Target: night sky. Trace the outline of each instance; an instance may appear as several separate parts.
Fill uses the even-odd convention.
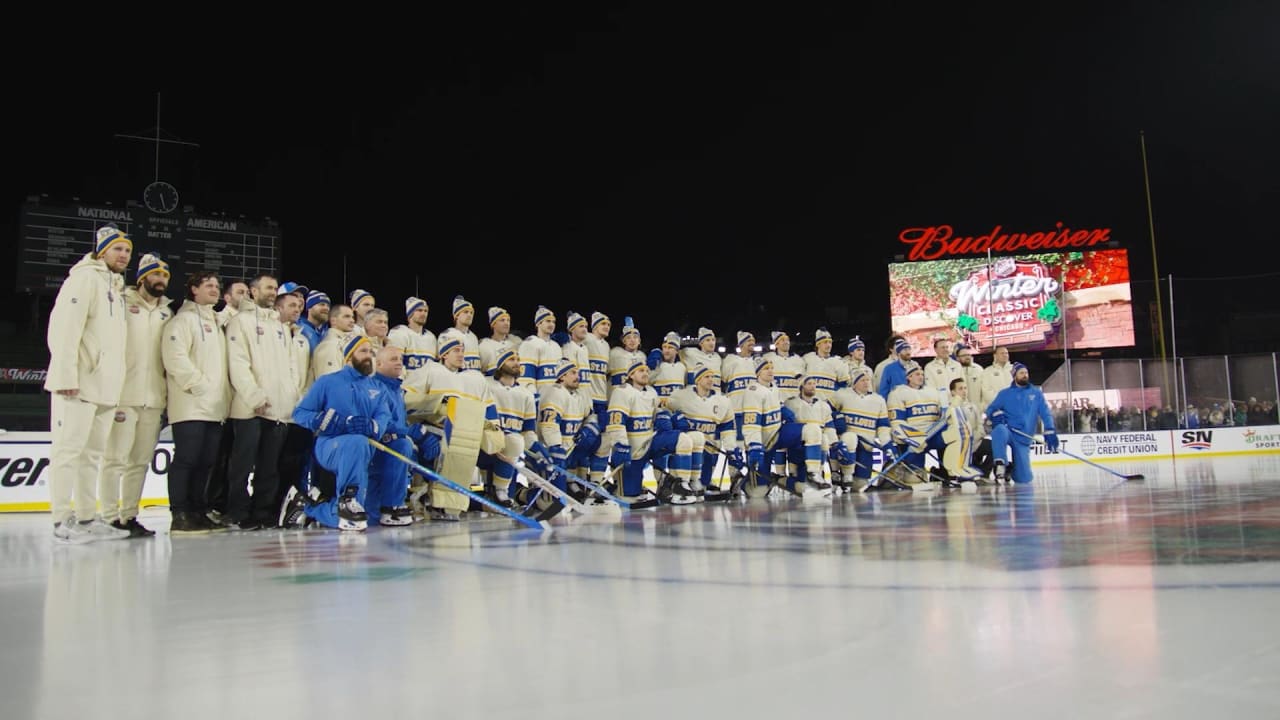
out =
[[[283,276],[338,295],[344,288],[366,287],[398,318],[415,285],[433,307],[429,327],[444,328],[452,295],[462,292],[478,307],[505,305],[525,333],[537,303],[556,310],[633,315],[650,346],[667,330],[709,325],[726,337],[742,326],[761,336],[780,323],[807,336],[827,322],[879,342],[888,331],[887,262],[905,249],[896,238],[902,228],[947,223],[963,236],[984,234],[997,224],[1014,231],[1106,227],[1131,254],[1137,304],[1152,296],[1152,266],[1138,132],[1145,131],[1161,274],[1184,278],[1264,276],[1243,282],[1200,283],[1206,298],[1225,288],[1275,283],[1257,254],[1274,246],[1280,190],[1272,169],[1280,157],[1280,4],[1199,2],[1199,10],[1108,3],[1097,13],[1066,5],[936,12],[918,4],[811,15],[785,5],[743,12],[586,9],[457,10],[411,22],[384,16],[321,32],[262,33],[241,44],[174,36],[160,49],[141,42],[97,60],[89,47],[74,74],[17,77],[22,109],[11,113],[4,187],[16,236],[18,207],[29,193],[88,202],[138,200],[154,172],[153,146],[114,138],[117,133],[150,134],[160,91],[163,129],[200,149],[161,148],[160,171],[197,210],[277,219],[285,236]],[[1263,292],[1250,306],[1278,304]]]

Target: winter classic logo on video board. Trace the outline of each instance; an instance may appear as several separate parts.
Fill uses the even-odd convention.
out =
[[[890,298],[893,331],[906,337],[918,355],[929,356],[934,338],[943,337],[963,342],[981,353],[999,345],[1018,351],[1082,348],[1129,346],[1133,344],[1133,322],[1127,253],[1123,250],[1068,252],[994,258],[960,258],[923,262],[890,264]]]

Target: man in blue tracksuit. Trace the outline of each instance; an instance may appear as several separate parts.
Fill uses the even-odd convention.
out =
[[[1032,482],[1030,455],[1031,436],[1037,431],[1037,418],[1044,424],[1044,443],[1050,452],[1059,452],[1059,442],[1050,410],[1040,389],[1030,383],[1028,370],[1024,364],[1016,362],[1012,364],[1013,384],[999,392],[987,407],[986,412],[992,424],[991,440],[994,459],[995,482],[1008,481],[1006,470],[1007,456],[1006,447],[1012,448],[1012,482],[1023,484]]]
[[[314,456],[322,466],[336,474],[336,496],[325,501],[310,503],[305,510],[308,517],[326,526],[346,530],[365,530],[368,517],[364,509],[371,462],[375,451],[367,440],[381,438],[395,424],[387,386],[373,377],[374,353],[366,335],[355,335],[343,348],[345,365],[342,370],[319,377],[293,412],[294,422],[317,433]]]

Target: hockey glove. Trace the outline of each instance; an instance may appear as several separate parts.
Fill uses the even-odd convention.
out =
[[[764,464],[765,454],[763,447],[760,443],[753,442],[748,444],[747,457],[747,462],[750,468],[759,468]]]
[[[628,443],[615,443],[609,459],[610,465],[616,468],[631,462],[631,449]]]
[[[441,441],[440,436],[431,433],[427,433],[417,445],[420,459],[425,464],[429,465],[440,456],[441,450]]]
[[[882,463],[881,468],[885,467],[897,461],[896,452],[892,446],[888,444],[880,447]]]
[[[784,404],[781,408],[781,415],[783,423],[793,423],[797,421],[795,412]]]
[[[1055,431],[1046,431],[1044,434],[1044,441],[1047,448],[1050,453],[1058,453],[1060,448],[1060,441]]]
[[[830,451],[830,455],[843,465],[853,465],[855,462],[855,456],[850,451],[843,441],[838,441],[831,446]]]
[[[745,460],[741,448],[735,448],[726,454],[726,460],[727,464],[737,470],[741,470],[745,468]]]
[[[647,365],[650,370],[656,370],[663,361],[663,354],[661,348],[655,348],[648,353],[647,360]]]
[[[674,412],[671,416],[672,428],[677,431],[682,432],[690,431],[692,428],[691,424],[686,416],[682,413],[678,412]]]
[[[833,425],[838,435],[843,435],[847,430],[847,421],[842,413],[837,413],[833,419]]]
[[[590,448],[596,446],[600,436],[598,422],[593,414],[580,427],[577,435],[576,442],[578,446]]]
[[[549,447],[549,456],[550,460],[554,465],[563,467],[567,461],[567,453],[562,445],[554,445]]]
[[[654,430],[657,432],[670,432],[673,428],[671,413],[664,409],[660,409],[655,413],[654,422]]]
[[[376,421],[372,418],[365,416],[348,416],[345,421],[346,434],[354,434],[376,439],[380,436],[379,429]]]

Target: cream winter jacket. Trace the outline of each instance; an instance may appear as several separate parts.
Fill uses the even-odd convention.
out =
[[[129,287],[124,290],[127,329],[126,352],[126,382],[122,391],[120,401],[120,406],[165,409],[167,392],[161,347],[161,341],[166,323],[173,315],[166,298],[161,298],[152,303],[135,287]]]
[[[239,312],[226,326],[229,375],[233,392],[230,411],[231,419],[250,419],[259,416],[254,411],[265,402],[270,404],[260,417],[281,422],[289,421],[299,399],[298,384],[293,377],[292,347],[293,339],[290,330],[279,321],[277,312],[273,309],[257,307],[251,300],[246,300]]]
[[[227,370],[227,354],[226,339],[211,305],[200,305],[188,299],[165,327],[161,342],[161,352],[166,376],[168,417],[168,422],[200,421],[223,422],[228,415],[230,388]]]
[[[122,276],[111,271],[104,262],[87,254],[71,268],[56,298],[47,329],[47,343],[51,357],[44,388],[51,392],[76,389],[80,399],[100,405],[114,406],[118,404],[125,379],[125,352],[126,324]]]

